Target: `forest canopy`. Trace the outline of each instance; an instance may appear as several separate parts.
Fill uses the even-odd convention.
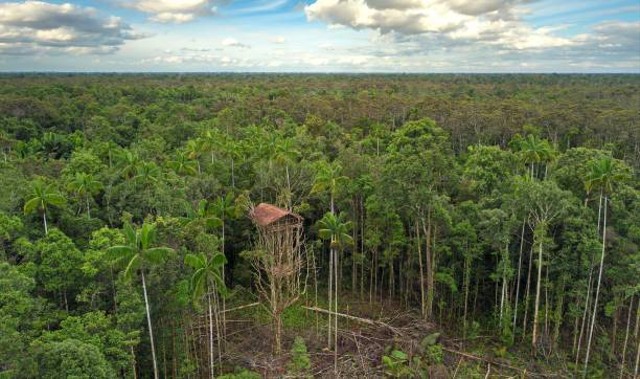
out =
[[[493,373],[632,378],[638,375],[640,349],[640,75],[496,75],[118,74],[7,74],[0,77],[0,377],[72,377],[76,378],[322,376],[361,377],[482,376]],[[301,240],[294,243],[296,273],[277,286],[286,295],[276,300],[260,295],[281,274],[270,270],[250,215],[253,205],[271,203],[301,222]],[[282,339],[271,331],[281,326]]]

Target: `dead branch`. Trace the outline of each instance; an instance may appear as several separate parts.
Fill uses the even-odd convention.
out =
[[[225,313],[238,310],[256,306],[261,304],[259,303],[261,302],[257,302],[249,304],[227,309],[219,313]]]
[[[320,308],[316,307],[311,307],[303,306],[301,307],[309,310],[327,314],[330,314],[342,317],[370,325],[377,326],[381,326],[389,329],[395,332],[397,329],[390,325],[380,321],[369,319],[363,318],[342,313],[335,312]]]

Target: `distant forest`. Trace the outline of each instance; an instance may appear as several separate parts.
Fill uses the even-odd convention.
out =
[[[472,74],[399,75],[277,74],[14,74],[0,76],[0,378],[84,378],[435,377],[550,377],[639,378],[640,349],[640,75]],[[255,215],[265,209],[289,223],[270,229]]]

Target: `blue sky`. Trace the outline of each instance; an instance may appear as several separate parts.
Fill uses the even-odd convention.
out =
[[[100,0],[65,1],[50,0],[46,1],[0,1],[0,71],[99,71],[118,72],[159,71],[200,72],[239,71],[262,72],[627,72],[640,73],[640,0],[365,0],[241,0]]]

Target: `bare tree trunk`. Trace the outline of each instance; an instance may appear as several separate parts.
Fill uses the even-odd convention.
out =
[[[624,375],[625,360],[626,358],[628,340],[630,329],[632,311],[633,307],[633,303],[634,297],[632,296],[630,300],[626,327],[624,343],[623,345],[622,358],[620,373],[620,379],[622,379]]]
[[[214,346],[213,341],[213,309],[211,300],[211,296],[210,292],[207,296],[208,307],[209,325],[209,357],[210,375],[211,379],[215,377],[214,364],[214,355],[213,350]]]
[[[524,340],[527,331],[528,319],[528,315],[530,296],[531,273],[532,269],[533,256],[534,246],[532,245],[530,249],[529,260],[528,268],[527,283],[525,291],[525,311],[523,319],[523,329],[522,340]]]
[[[150,314],[150,309],[149,305],[147,292],[145,279],[143,270],[141,270],[141,277],[142,281],[145,304],[146,313],[148,325],[151,349],[152,353],[152,357],[154,374],[154,379],[159,379],[155,349],[152,326]]]
[[[132,364],[133,378],[136,379],[137,379],[136,362],[134,349],[132,344],[130,347],[130,348],[132,359]]]
[[[538,327],[539,317],[538,317],[540,298],[541,285],[542,275],[542,263],[543,244],[544,236],[542,232],[540,232],[539,241],[538,240],[539,247],[537,267],[538,265],[538,271],[536,289],[536,293],[534,307],[533,323],[532,340],[532,345],[535,350],[536,348]]]
[[[421,309],[421,313],[424,318],[425,315],[425,301],[424,278],[424,269],[422,252],[421,245],[420,233],[419,222],[416,222],[416,239],[418,251],[419,263],[420,281]],[[465,315],[466,313],[466,306],[465,308]]]
[[[590,315],[589,311],[590,305],[591,294],[593,281],[593,262],[591,262],[589,272],[589,276],[586,294],[585,295],[585,302],[583,316],[581,323],[579,336],[577,345],[575,363],[577,368],[579,360],[581,349],[584,333],[586,330],[586,326],[589,325]]]
[[[333,248],[330,248],[329,255],[329,278],[328,282],[329,286],[328,290],[328,294],[329,310],[333,312],[333,277],[334,273],[333,272],[334,262],[333,258],[334,252]],[[332,334],[333,336],[332,329],[333,325],[332,318],[333,317],[330,313],[328,316],[328,340],[327,344],[330,349],[332,346]]]
[[[333,370],[337,377],[338,374],[338,316],[333,315]],[[338,313],[338,277],[337,273],[338,269],[338,256],[337,251],[334,251],[333,256],[333,261],[335,265],[334,270],[333,269],[335,283],[334,288],[335,293],[333,297],[334,305],[334,312]]]
[[[515,334],[518,311],[518,307],[520,284],[520,280],[522,260],[523,251],[524,243],[524,234],[526,222],[526,217],[523,221],[521,233],[519,253],[518,267],[518,271],[516,279],[516,287],[515,302],[513,320],[513,330]],[[465,305],[465,315],[466,313],[466,303]]]
[[[587,346],[584,369],[584,375],[587,375],[591,344],[597,316],[597,310],[598,302],[604,264],[606,241],[607,210],[607,204],[608,200],[605,194],[604,199],[603,225],[602,232],[602,250],[597,284],[592,317],[591,324]]]
[[[47,219],[46,216],[46,208],[43,212],[43,220],[45,232],[45,235],[48,235]]]

